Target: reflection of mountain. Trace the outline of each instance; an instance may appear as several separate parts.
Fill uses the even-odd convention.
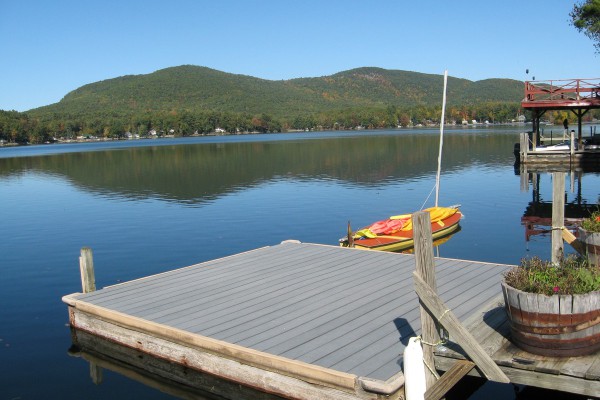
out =
[[[170,200],[195,203],[215,198],[241,187],[254,186],[273,179],[303,179],[316,177],[350,182],[369,186],[380,185],[392,180],[411,179],[436,172],[439,136],[433,133],[374,136],[368,135],[346,138],[288,141],[245,142],[143,147],[131,147],[120,150],[61,154],[50,156],[0,159],[0,177],[16,174],[31,170],[63,176],[87,190],[133,197],[157,197]],[[507,134],[484,136],[469,134],[450,134],[445,137],[443,169],[447,172],[473,165],[504,166],[510,158],[515,136]]]

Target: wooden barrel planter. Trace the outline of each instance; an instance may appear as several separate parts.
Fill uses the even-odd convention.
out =
[[[600,349],[600,292],[595,292],[579,295],[556,295],[550,296],[524,292],[510,286],[503,282],[502,286],[505,303],[505,308],[510,322],[512,342],[524,350],[534,354],[549,356],[578,356],[592,354]]]
[[[600,233],[593,233],[579,227],[579,241],[584,243],[586,252],[589,262],[597,266],[600,266]]]

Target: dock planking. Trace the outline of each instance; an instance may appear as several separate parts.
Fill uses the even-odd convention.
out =
[[[259,249],[112,286],[90,293],[69,295],[64,299],[74,310],[91,315],[92,322],[96,311],[103,322],[115,314],[116,325],[141,332],[146,323],[156,332],[173,331],[176,337],[184,336],[204,344],[203,339],[220,345],[207,350],[210,354],[219,353],[215,348],[223,349],[222,358],[233,358],[242,363],[246,354],[253,358],[246,363],[274,372],[283,365],[282,375],[294,375],[284,365],[289,362],[292,370],[313,368],[339,375],[339,380],[366,379],[388,382],[401,375],[403,350],[409,338],[420,333],[419,304],[413,286],[412,273],[416,267],[413,255],[368,251],[312,244],[285,242],[279,245]],[[502,274],[509,266],[468,261],[435,258],[438,294],[462,322],[480,311],[481,305],[490,303],[499,293]],[[77,328],[77,317],[72,317],[72,324]],[[262,357],[266,363],[257,362],[255,357]],[[336,386],[328,381],[323,385]]]
[[[493,360],[510,379],[512,383],[526,385],[596,397],[600,396],[600,358],[598,354],[576,357],[550,357],[531,354],[515,346],[510,340],[510,326],[504,309],[503,300],[500,295],[490,303],[482,314],[476,315],[464,323],[466,327],[478,340],[480,344]],[[450,342],[436,350],[436,368],[442,371],[448,370],[456,359],[464,359],[464,352],[452,342],[450,337]],[[468,374],[479,376],[479,372],[474,369]]]

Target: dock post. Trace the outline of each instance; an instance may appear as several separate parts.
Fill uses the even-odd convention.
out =
[[[552,174],[553,182],[552,220],[552,249],[551,260],[553,264],[557,265],[563,257],[564,251],[562,235],[562,229],[564,225],[565,186],[565,172],[555,172]]]
[[[92,249],[88,247],[82,247],[80,253],[80,259],[79,257],[82,288],[82,293],[88,293],[96,291],[95,278]],[[98,385],[102,383],[103,377],[103,369],[94,362],[90,362],[90,376],[94,384]]]
[[[81,254],[79,260],[80,264],[80,268],[82,288],[83,293],[93,292],[96,290],[95,281],[95,277],[93,261],[93,255],[91,249],[87,247],[83,247],[81,250]]]
[[[413,225],[414,245],[416,268],[416,272],[427,284],[431,288],[437,293],[437,286],[435,274],[435,267],[433,253],[433,242],[431,229],[430,214],[424,210],[413,214],[412,221]],[[422,329],[421,335],[423,342],[430,343],[437,343],[440,339],[435,321],[429,314],[420,300],[420,314]],[[426,368],[426,387],[429,388],[434,385],[438,377],[429,369],[434,367],[434,360],[433,347],[426,344],[423,349],[423,355],[424,361],[430,368]]]
[[[528,135],[526,132],[522,132],[520,136],[520,161],[523,163],[527,163],[527,155],[529,148],[529,142]]]

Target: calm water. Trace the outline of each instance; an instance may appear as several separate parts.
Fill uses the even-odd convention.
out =
[[[71,343],[66,305],[61,302],[61,296],[81,290],[78,263],[79,250],[83,245],[93,248],[98,288],[108,285],[292,239],[336,245],[350,219],[354,229],[390,215],[412,211],[433,204],[435,176],[439,141],[437,130],[394,130],[196,138],[0,148],[0,303],[0,399],[35,399],[40,398],[87,399],[171,398],[165,394],[113,372],[104,371],[103,383],[95,386],[89,377],[89,365],[85,360],[67,355]],[[534,235],[527,241],[521,219],[531,200],[551,201],[551,175],[540,174],[537,193],[522,191],[513,164],[512,144],[518,140],[518,127],[457,130],[446,130],[440,203],[444,205],[461,204],[465,218],[461,223],[462,230],[439,248],[440,256],[515,264],[525,255],[550,256],[550,235]],[[567,177],[567,202],[596,204],[600,193],[600,174],[587,173],[576,176],[573,194]],[[485,385],[470,398],[516,398],[511,385]]]

